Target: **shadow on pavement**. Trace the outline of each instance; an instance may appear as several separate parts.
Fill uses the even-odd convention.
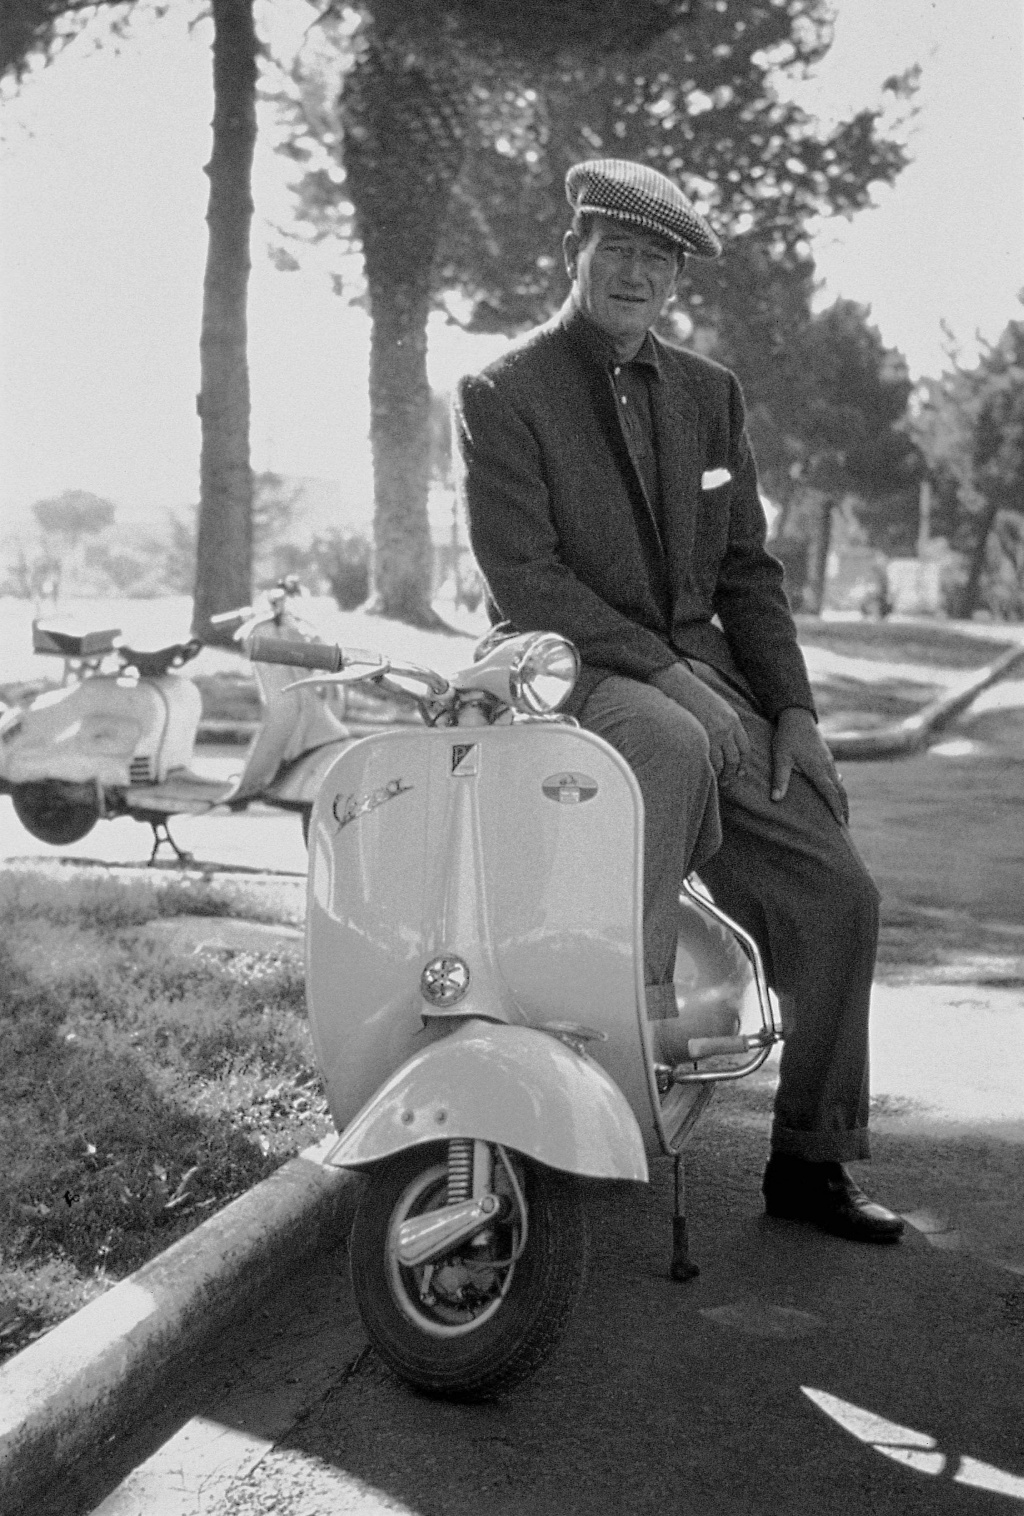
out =
[[[589,1292],[560,1349],[534,1380],[501,1403],[476,1406],[432,1402],[398,1383],[362,1344],[338,1255],[279,1291],[241,1332],[215,1345],[193,1372],[193,1394],[153,1414],[147,1430],[108,1458],[103,1479],[40,1510],[39,1516],[198,1513],[208,1516],[333,1516],[333,1512],[415,1512],[422,1516],[534,1516],[759,1513],[920,1516],[1024,1510],[1024,1452],[1019,1411],[1024,1365],[1024,1281],[912,1231],[898,1247],[862,1247],[762,1217],[758,1188],[765,1148],[764,1089],[737,1103],[727,1094],[695,1138],[690,1169],[691,1229],[702,1276],[687,1286],[668,1281],[670,1165],[660,1165],[653,1186],[594,1185],[589,1205],[597,1255]],[[166,1500],[131,1504],[129,1487],[103,1501],[122,1475],[199,1410],[197,1456],[213,1434],[230,1455],[202,1481],[203,1495],[177,1501],[167,1467],[159,1478]],[[881,1198],[904,1206],[916,1197],[914,1176],[947,1162],[931,1136],[885,1136],[872,1186]],[[186,1434],[179,1432],[180,1489],[198,1488]],[[1006,1205],[1020,1206],[1021,1179]]]
[[[589,1295],[562,1348],[535,1380],[502,1403],[477,1407],[434,1403],[401,1386],[368,1354],[247,1478],[226,1489],[219,1510],[228,1513],[399,1509],[431,1516],[650,1512],[925,1513],[1012,1510],[1024,1507],[1024,1457],[1019,1412],[1024,1356],[1024,1292],[1019,1281],[959,1253],[936,1249],[913,1231],[899,1248],[862,1247],[826,1237],[809,1228],[763,1220],[757,1191],[765,1139],[746,1124],[709,1119],[694,1148],[691,1224],[703,1276],[688,1287],[667,1281],[670,1201],[668,1164],[648,1190],[615,1185],[595,1186],[590,1206],[598,1254]],[[926,1161],[927,1139],[903,1139],[897,1165]]]

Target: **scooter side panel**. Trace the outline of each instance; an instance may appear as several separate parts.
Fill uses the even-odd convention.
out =
[[[151,683],[105,675],[87,678],[71,688],[41,695],[5,733],[0,756],[0,769],[5,779],[14,784],[46,779],[60,779],[78,783],[95,779],[110,786],[128,786],[132,758],[140,754],[151,758],[151,777],[155,777],[155,768],[167,723],[167,705]]]
[[[460,953],[471,970],[470,996],[462,1010],[501,1021],[531,1023],[555,1020],[582,1023],[607,1037],[588,1046],[628,1099],[653,1150],[659,1146],[644,1040],[640,905],[641,798],[627,765],[600,739],[570,726],[528,724],[502,727],[392,730],[357,742],[328,771],[314,807],[310,835],[307,985],[312,1028],[335,1122],[340,1131],[378,1087],[426,1041],[420,980],[425,963],[440,953]]]
[[[643,1138],[626,1099],[599,1065],[549,1035],[531,1029],[473,1020],[461,1023],[407,1061],[351,1122],[327,1161],[343,1167],[362,1168],[415,1145],[464,1136],[499,1143],[555,1168],[587,1177],[648,1180]]]
[[[306,953],[306,984],[311,1030],[333,1117],[339,1132],[380,1085],[425,1041],[419,979],[427,954],[424,919],[430,863],[441,846],[441,821],[432,802],[436,748],[431,732],[412,730],[388,731],[360,740],[342,752],[327,771],[312,810],[308,839],[309,856]]]
[[[519,745],[490,744],[480,750],[480,816],[499,971],[532,1024],[559,1020],[589,1027],[605,1038],[588,1043],[588,1051],[604,1067],[629,1100],[652,1150],[658,1146],[646,1051],[642,958],[642,858],[643,804],[635,778],[622,758],[601,738],[575,727],[554,725],[512,727],[509,735]]]

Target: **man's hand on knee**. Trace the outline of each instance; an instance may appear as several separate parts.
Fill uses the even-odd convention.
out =
[[[694,717],[703,728],[709,739],[711,765],[721,785],[744,774],[750,751],[750,740],[737,714],[727,702],[706,685],[684,663],[677,663],[652,675],[650,682]]]
[[[794,768],[804,775],[822,797],[840,824],[846,824],[849,819],[848,800],[831,753],[810,711],[800,707],[790,707],[781,712],[776,723],[772,746],[772,800],[779,801],[785,797]]]

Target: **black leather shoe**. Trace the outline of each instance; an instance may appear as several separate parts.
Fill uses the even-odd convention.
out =
[[[811,1163],[782,1154],[775,1154],[769,1159],[762,1186],[767,1214],[773,1218],[808,1222],[833,1235],[856,1241],[883,1243],[898,1241],[906,1225],[900,1217],[883,1206],[870,1200],[839,1163]]]

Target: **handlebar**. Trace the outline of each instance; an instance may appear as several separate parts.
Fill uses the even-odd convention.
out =
[[[253,606],[245,606],[225,612],[212,615],[208,618],[211,625],[215,626],[226,625],[233,621],[244,621],[254,614]]]
[[[249,654],[253,662],[272,663],[322,670],[336,674],[345,666],[346,660],[342,649],[338,645],[316,642],[300,642],[276,638],[254,637],[250,643]]]

